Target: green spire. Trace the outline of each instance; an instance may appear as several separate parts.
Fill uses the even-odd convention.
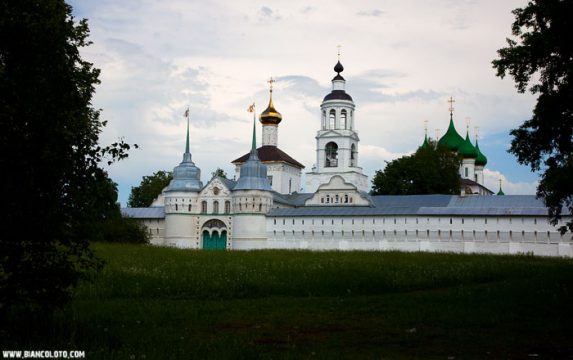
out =
[[[253,128],[252,141],[252,145],[251,152],[256,152],[256,114],[254,110],[253,112]]]
[[[189,145],[189,110],[188,108],[185,114],[187,118],[187,126],[186,143],[186,148],[185,152],[188,153],[190,152]]]
[[[505,194],[502,189],[502,181],[500,178],[499,181],[500,185],[499,190],[497,194],[499,196],[504,196]]]

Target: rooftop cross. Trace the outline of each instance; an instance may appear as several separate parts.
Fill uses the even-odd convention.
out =
[[[449,107],[450,114],[452,114],[454,109],[453,104],[456,101],[452,98],[454,97],[450,97],[449,101],[448,99]]]
[[[465,117],[467,131],[469,135],[469,129],[471,121],[471,117]]]
[[[475,126],[474,129],[475,137],[476,141],[478,140],[479,136],[479,126]]]
[[[426,138],[428,134],[428,120],[424,120],[424,127]]]
[[[273,83],[277,81],[275,80],[271,77],[267,82],[270,84],[270,91],[272,94],[273,87]]]
[[[340,53],[341,45],[337,45],[338,51],[337,50],[338,58],[338,62],[340,59]]]

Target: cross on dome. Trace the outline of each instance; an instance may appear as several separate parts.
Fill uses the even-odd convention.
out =
[[[453,112],[454,108],[453,103],[456,101],[452,98],[454,97],[450,97],[450,99],[448,100],[449,106],[449,110],[451,115]]]

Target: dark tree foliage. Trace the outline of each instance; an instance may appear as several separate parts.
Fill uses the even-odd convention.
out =
[[[508,47],[498,50],[499,59],[492,61],[498,76],[503,77],[507,74],[512,75],[519,93],[526,92],[528,85],[531,92],[538,95],[532,118],[526,121],[518,128],[511,131],[513,138],[509,152],[513,153],[521,164],[529,165],[533,171],[541,171],[541,177],[536,194],[543,199],[548,207],[553,224],[557,225],[563,206],[573,212],[573,42],[570,37],[573,32],[573,0],[533,0],[528,3],[526,7],[513,10],[516,19],[512,26],[512,34],[517,40],[507,39]],[[560,228],[561,232],[573,231],[573,221]]]
[[[386,167],[382,170],[377,171],[372,181],[373,185],[371,195],[403,195],[426,194],[460,194],[460,181],[459,170],[460,160],[457,155],[445,148],[441,147],[436,147],[434,142],[429,144],[431,145],[424,148],[420,148],[412,155],[402,157],[387,163]]]
[[[227,174],[223,169],[219,168],[218,168],[213,172],[212,173],[212,177],[219,176],[217,177],[221,177],[227,179]]]
[[[96,270],[100,264],[89,249],[90,231],[95,223],[118,215],[115,186],[99,166],[100,161],[124,158],[130,146],[122,141],[105,148],[98,147],[98,138],[104,123],[99,120],[99,112],[93,109],[90,101],[100,72],[80,57],[79,48],[89,45],[87,21],[75,22],[70,7],[62,0],[7,0],[0,2],[0,166],[2,170],[3,210],[0,219],[0,313],[15,303],[32,308],[48,309],[65,304],[78,280]]]
[[[173,177],[171,172],[163,171],[158,171],[149,176],[143,176],[140,185],[132,188],[127,203],[129,207],[147,207],[151,205],[164,188],[168,186]]]

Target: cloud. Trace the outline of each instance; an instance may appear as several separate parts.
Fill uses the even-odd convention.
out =
[[[357,12],[356,15],[360,16],[375,17],[379,17],[386,13],[385,12],[379,9],[371,9],[373,10],[361,11]]]
[[[495,193],[499,190],[499,180],[502,179],[502,188],[505,194],[510,195],[528,195],[535,194],[538,183],[538,181],[526,182],[519,181],[515,182],[509,180],[506,175],[499,171],[485,168],[483,174],[484,172],[484,185]]]
[[[259,10],[259,18],[261,21],[272,20],[281,20],[282,17],[275,11],[270,8],[271,7],[266,6],[262,6]]]

